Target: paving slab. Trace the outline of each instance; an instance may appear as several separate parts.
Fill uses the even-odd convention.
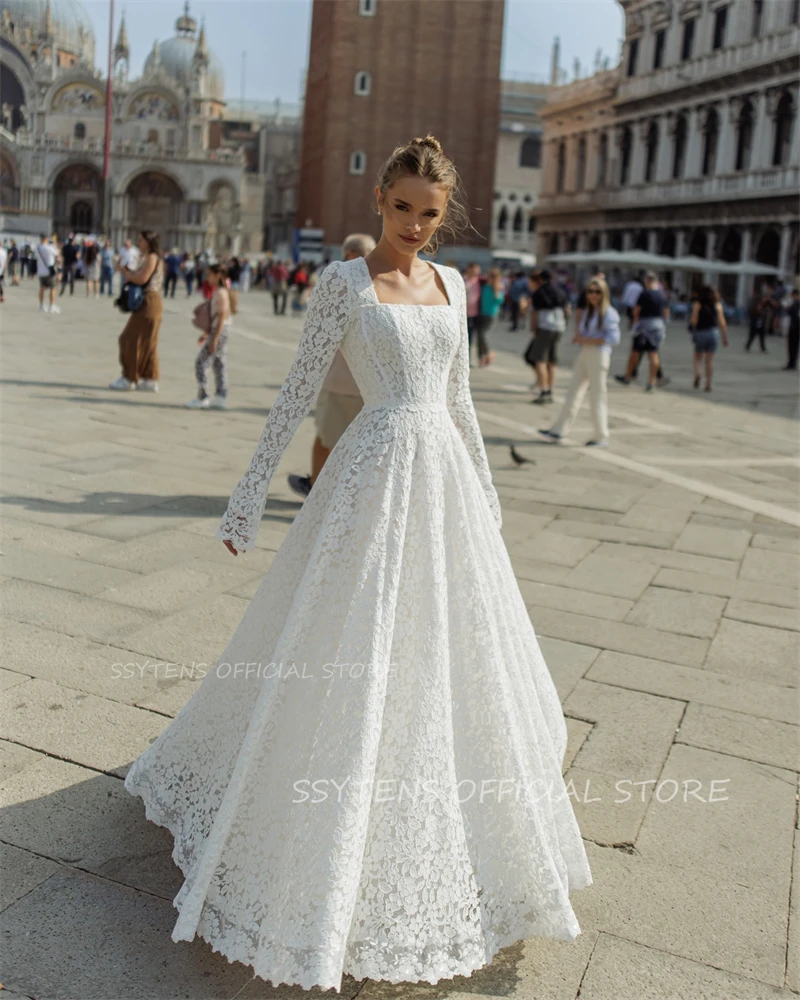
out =
[[[790,687],[797,686],[798,673],[797,634],[792,631],[776,629],[727,619],[723,619],[709,649],[707,665],[712,670],[737,676],[763,680],[768,683]]]
[[[768,719],[703,704],[689,704],[675,741],[678,742],[800,772],[800,726]]]
[[[650,584],[658,571],[657,567],[633,560],[606,556],[592,553],[568,573],[563,580],[563,586],[637,601]]]
[[[0,869],[4,873],[0,885],[0,912],[13,904],[60,869],[60,865],[51,860],[0,841]],[[8,1000],[4,995],[3,1000]]]
[[[675,550],[696,554],[732,560],[737,560],[743,558],[752,537],[750,532],[743,529],[736,530],[705,525],[690,524],[683,529],[675,544]]]
[[[787,948],[786,987],[796,993],[800,993],[800,828],[795,833],[793,864],[793,869],[787,942]]]
[[[554,533],[552,524],[533,538],[525,540],[513,546],[516,556],[546,563],[552,563],[573,568],[600,544],[597,540]]]
[[[754,601],[779,607],[796,609],[800,607],[800,591],[768,584],[676,569],[663,568],[658,570],[653,580],[655,586],[677,589],[693,593],[702,593],[734,598],[744,601]]]
[[[667,567],[685,571],[709,574],[736,578],[740,564],[734,560],[725,560],[677,552],[670,549],[660,549],[645,545],[638,545],[604,542],[596,551],[596,555],[635,560],[659,567]]]
[[[786,992],[746,977],[725,972],[703,964],[677,957],[655,948],[642,946],[615,935],[601,932],[580,986],[580,1000],[789,1000]]]
[[[783,553],[754,548],[750,548],[745,554],[740,574],[740,578],[796,589],[800,588],[800,564],[794,552]]]
[[[37,679],[33,679],[12,689],[11,695],[0,704],[0,737],[95,769],[124,776],[131,762],[164,728],[167,720],[152,713]]]
[[[620,527],[650,530],[660,533],[678,533],[683,530],[691,513],[688,509],[679,507],[673,509],[647,504],[645,495],[643,501],[633,506],[618,522]]]
[[[797,720],[796,690],[762,682],[715,672],[709,669],[683,666],[604,649],[584,675],[588,680],[684,701],[707,705],[790,724]]]
[[[108,588],[142,581],[140,575],[126,571],[83,561],[72,556],[60,555],[13,544],[0,559],[0,572],[5,576],[61,589],[88,596],[94,596]]]
[[[660,548],[671,548],[675,539],[675,534],[665,531],[657,531],[613,525],[608,525],[556,520],[551,526],[552,531],[574,536],[632,545],[643,545]]]
[[[526,604],[570,611],[576,611],[589,616],[619,621],[624,621],[634,607],[633,601],[566,587],[523,580],[519,580],[519,587]]]
[[[600,653],[598,649],[588,646],[544,636],[537,636],[540,649],[563,702],[578,682],[586,673]]]
[[[712,638],[716,633],[719,619],[727,603],[725,599],[708,595],[688,594],[678,591],[650,586],[624,620],[628,623],[702,638]]]
[[[788,630],[800,631],[800,611],[795,608],[790,609],[759,602],[742,600],[733,598],[729,601],[724,613],[726,618]]]

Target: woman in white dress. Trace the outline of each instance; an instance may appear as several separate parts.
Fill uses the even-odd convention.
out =
[[[383,219],[382,239],[368,257],[328,264],[314,290],[295,359],[274,404],[250,466],[232,496],[217,534],[233,554],[254,549],[269,483],[283,451],[312,404],[336,351],[341,350],[364,397],[364,406],[337,443],[219,662],[170,725],[131,766],[124,787],[144,800],[148,818],[170,829],[185,880],[173,903],[180,913],[171,937],[178,942],[199,935],[227,957],[250,965],[256,975],[272,982],[340,990],[343,974],[398,983],[470,975],[508,944],[533,935],[572,941],[580,932],[568,892],[592,883],[585,851],[561,773],[568,735],[558,696],[541,654],[500,532],[501,514],[470,394],[465,285],[457,270],[418,259],[419,251],[435,252],[437,230],[463,218],[458,175],[436,140],[430,136],[397,148],[380,172],[375,198]]]

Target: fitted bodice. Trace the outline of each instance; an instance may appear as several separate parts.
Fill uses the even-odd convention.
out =
[[[365,446],[377,434],[402,436],[424,432],[424,420],[436,410],[439,428],[457,432],[453,438],[448,432],[440,440],[460,443],[467,450],[497,521],[501,523],[500,510],[469,389],[469,368],[465,285],[458,270],[434,263],[444,286],[449,304],[435,305],[379,303],[367,263],[359,258],[327,265],[312,293],[297,355],[271,411],[251,464],[232,496],[216,536],[233,542],[238,550],[253,548],[270,480],[285,447],[318,394],[338,349],[347,363],[364,400],[364,412],[376,411],[371,422],[356,418],[352,430],[365,436]],[[410,410],[423,416],[408,417]]]
[[[340,347],[367,406],[385,406],[445,405],[447,382],[453,359],[461,338],[461,326],[456,305],[387,304],[379,302],[365,261],[360,258],[351,264],[359,267],[354,276],[355,307]],[[452,299],[454,292],[448,287],[448,297]]]

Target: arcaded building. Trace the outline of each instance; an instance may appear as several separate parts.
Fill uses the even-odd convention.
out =
[[[500,64],[504,9],[503,0],[470,0],[466,2],[436,2],[421,0],[314,0],[306,93],[297,217],[299,225],[324,229],[325,252],[337,257],[343,238],[354,230],[380,236],[380,217],[374,212],[374,189],[379,168],[395,147],[419,135],[433,132],[456,163],[463,180],[475,232],[469,233],[458,245],[441,248],[440,258],[489,257],[493,212],[493,186],[500,103]]]
[[[800,269],[800,229],[797,210],[800,185],[800,0],[620,0],[627,22],[622,61],[617,69],[552,89],[541,114],[545,124],[544,180],[538,224],[540,256],[559,251],[638,248],[672,256],[690,255],[732,263],[757,262],[790,276]],[[722,275],[718,284],[727,302],[743,306],[753,283],[746,275]]]
[[[114,64],[108,234],[115,245],[145,229],[157,230],[163,246],[195,250],[209,248],[218,252],[260,252],[264,241],[268,119],[227,122],[223,68],[209,47],[204,29],[191,15],[187,2],[171,36],[153,45],[140,78],[131,80],[129,44],[123,18],[114,49]],[[105,232],[103,163],[106,105],[106,79],[94,66],[95,41],[90,20],[79,0],[0,0],[0,141],[0,230],[25,235]]]

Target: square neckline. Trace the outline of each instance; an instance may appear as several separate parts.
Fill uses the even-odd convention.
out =
[[[403,303],[384,303],[379,300],[372,276],[364,256],[357,258],[363,265],[367,280],[369,290],[374,301],[372,304],[383,307],[390,307],[397,306],[406,308],[410,307],[415,308],[426,308],[430,309],[445,308],[450,309],[454,307],[451,294],[446,281],[441,275],[436,264],[430,261],[424,262],[429,264],[436,273],[439,273],[448,299],[447,304]]]

